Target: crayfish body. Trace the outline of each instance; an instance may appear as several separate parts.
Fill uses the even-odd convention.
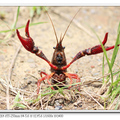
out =
[[[66,83],[66,78],[69,78],[70,80],[70,84],[69,88],[70,88],[72,83],[72,79],[76,79],[76,82],[80,82],[80,79],[77,74],[75,74],[67,73],[67,68],[74,62],[80,58],[86,55],[94,55],[103,52],[101,45],[97,45],[91,48],[86,49],[82,51],[79,51],[72,60],[69,64],[67,64],[66,59],[66,57],[64,51],[65,47],[62,46],[62,42],[67,31],[74,18],[78,12],[77,12],[69,24],[63,36],[61,36],[59,42],[58,40],[54,26],[50,17],[48,13],[48,15],[52,24],[53,28],[56,38],[57,43],[56,47],[54,47],[55,50],[53,54],[52,61],[50,62],[41,50],[38,49],[38,47],[36,47],[33,40],[30,36],[29,31],[29,25],[30,21],[29,19],[26,25],[25,31],[26,35],[27,38],[24,38],[20,35],[18,30],[16,30],[17,34],[18,37],[25,49],[32,53],[36,54],[36,55],[44,60],[48,63],[51,68],[51,73],[49,76],[48,74],[44,72],[40,72],[41,79],[38,80],[37,84],[38,88],[37,93],[39,93],[40,83],[46,79],[47,79],[48,84],[53,86],[51,87],[54,91],[54,89],[58,89],[58,87],[63,87]],[[106,33],[104,39],[102,43],[103,44],[106,51],[110,50],[114,48],[114,46],[106,47],[105,44],[107,41],[108,33]],[[48,81],[51,79],[52,79],[52,82]],[[44,74],[44,77],[41,76]]]

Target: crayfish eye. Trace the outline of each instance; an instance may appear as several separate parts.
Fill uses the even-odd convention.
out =
[[[56,47],[53,47],[53,49],[56,49]],[[62,49],[65,49],[65,47],[62,47]]]

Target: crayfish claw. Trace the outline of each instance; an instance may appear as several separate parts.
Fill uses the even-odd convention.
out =
[[[26,35],[25,33],[26,37],[30,37],[29,32],[29,26],[30,20],[28,20],[25,28],[25,31]]]
[[[33,52],[34,44],[34,43],[33,39],[29,36],[29,32],[28,27],[29,29],[29,24],[30,20],[28,20],[25,30],[27,38],[22,37],[19,32],[17,28],[16,31],[18,37],[25,49],[31,52]]]
[[[108,31],[105,35],[104,39],[102,43],[104,46],[107,41],[108,35]]]

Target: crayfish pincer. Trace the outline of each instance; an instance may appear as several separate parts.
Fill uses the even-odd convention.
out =
[[[50,62],[41,50],[36,47],[34,42],[32,38],[30,37],[29,30],[29,26],[30,20],[28,20],[28,21],[25,28],[25,32],[26,38],[22,37],[19,32],[20,31],[16,30],[17,34],[18,37],[25,49],[32,53],[33,53],[47,62],[51,68],[51,74],[48,74],[44,72],[40,72],[41,77],[42,78],[38,80],[37,84],[38,88],[37,93],[39,93],[39,90],[41,82],[47,79],[48,84],[53,86],[51,88],[54,90],[59,88],[57,87],[61,87],[64,86],[66,82],[66,78],[69,78],[70,80],[70,84],[69,88],[70,88],[73,82],[72,79],[76,79],[76,82],[80,82],[80,79],[78,75],[77,74],[67,73],[67,68],[70,67],[71,64],[80,58],[86,55],[94,55],[103,52],[101,45],[97,45],[93,47],[83,50],[78,52],[69,64],[67,64],[66,59],[65,52],[64,54],[65,47],[62,46],[62,42],[70,25],[78,12],[77,12],[70,22],[66,29],[64,35],[63,33],[63,37],[62,34],[60,38],[59,41],[52,21],[48,13],[47,13],[52,24],[52,25],[55,35],[57,43],[55,48],[54,46],[54,51],[52,59],[52,61]],[[107,43],[108,33],[106,33],[104,39],[102,43],[106,51],[110,50],[114,48],[114,46],[106,47],[105,45],[106,41]],[[44,77],[41,76],[44,74]],[[51,78],[51,83],[50,81]]]

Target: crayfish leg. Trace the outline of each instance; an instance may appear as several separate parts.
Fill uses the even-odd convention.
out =
[[[51,87],[51,84],[49,80],[52,76],[53,76],[54,72],[49,75],[45,73],[45,76],[38,80],[37,85],[38,89],[37,87],[37,94],[39,94],[39,91],[41,82],[45,80],[46,78],[48,83]],[[50,88],[54,90],[54,88],[52,87]],[[40,74],[44,74],[44,72],[43,72]]]
[[[66,76],[67,77],[70,79],[70,85],[72,85],[73,81],[72,78],[75,79],[76,79],[76,83],[82,82],[81,81],[77,74],[73,74],[64,72],[64,73]],[[69,90],[71,87],[71,86],[69,86]],[[80,87],[78,89],[80,92]],[[76,84],[76,86],[77,86],[77,85]]]

